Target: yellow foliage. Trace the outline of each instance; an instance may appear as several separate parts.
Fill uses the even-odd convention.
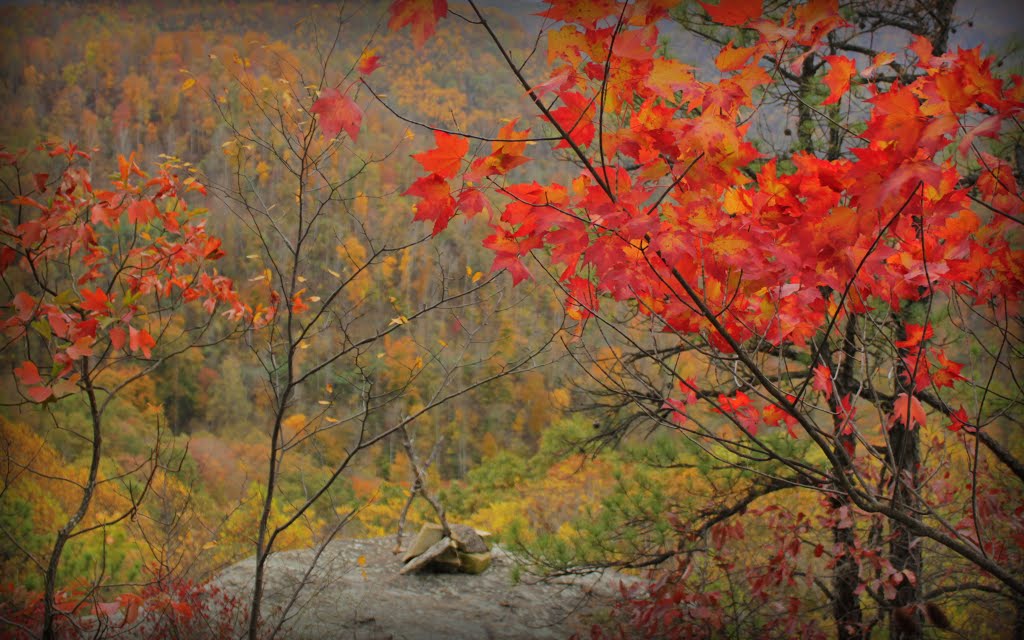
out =
[[[554,408],[559,411],[565,411],[570,405],[571,400],[569,391],[563,387],[555,389],[551,392],[551,403]]]
[[[281,424],[284,442],[288,442],[297,436],[307,425],[307,418],[304,414],[298,413],[285,417]]]
[[[0,457],[0,506],[12,504],[16,500],[22,500],[33,506],[30,518],[33,531],[49,531],[55,523],[63,521],[68,513],[74,509],[81,497],[81,493],[72,482],[60,481],[62,477],[77,483],[84,481],[84,473],[68,466],[64,458],[28,426],[0,417],[0,445],[3,453]]]
[[[365,220],[368,208],[368,198],[361,190],[357,195],[354,201],[353,208],[359,218]]]
[[[259,183],[265,185],[269,181],[270,175],[270,166],[266,162],[261,160],[256,166],[256,170],[258,178]]]
[[[393,483],[409,483],[413,478],[413,473],[411,464],[407,455],[404,451],[400,451],[395,454],[394,459],[390,467],[389,476]]]
[[[265,493],[263,488],[256,482],[249,485],[245,499],[224,523],[219,532],[213,554],[215,564],[226,564],[255,553],[255,545]],[[287,529],[277,536],[274,547],[277,551],[309,547],[313,545],[313,533],[322,523],[316,518],[311,522],[304,518],[300,518]],[[271,530],[285,523],[289,516],[285,506],[278,499],[274,499],[268,524]]]
[[[518,524],[524,533],[523,542],[531,542],[535,537],[525,515],[527,511],[527,503],[521,499],[512,499],[503,501],[497,501],[471,515],[468,519],[469,524],[480,529],[500,534],[507,532],[512,529],[514,525]]]
[[[480,447],[481,456],[485,459],[490,458],[497,454],[499,447],[496,437],[490,432],[486,432],[481,440]]]

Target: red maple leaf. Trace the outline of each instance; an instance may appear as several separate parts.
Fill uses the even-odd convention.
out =
[[[407,25],[411,26],[414,44],[419,49],[435,32],[437,22],[447,14],[447,0],[397,0],[390,5],[391,17],[388,24],[389,29],[396,31]]]
[[[599,305],[593,284],[589,279],[578,277],[572,277],[567,286],[566,314],[578,321],[583,321],[594,315],[594,311],[598,309]]]
[[[123,327],[119,326],[115,326],[109,330],[108,334],[111,344],[116,351],[122,349],[126,341],[127,336]]]
[[[130,349],[134,352],[141,349],[146,358],[151,358],[151,349],[156,345],[156,341],[149,332],[143,329],[136,329],[130,326],[129,331],[129,339]]]
[[[14,367],[14,373],[19,382],[24,385],[29,386],[42,384],[42,380],[37,367],[32,361],[24,361],[21,367]]]
[[[363,115],[362,109],[352,99],[333,88],[328,88],[321,93],[319,99],[310,107],[310,112],[319,115],[319,121],[325,137],[332,138],[344,130],[354,142],[357,138]]]
[[[158,211],[154,203],[148,199],[143,199],[131,203],[127,209],[127,215],[129,224],[145,224],[158,215]]]
[[[911,350],[917,347],[924,341],[930,338],[934,335],[934,331],[930,323],[924,326],[913,324],[909,324],[905,325],[906,339],[895,341],[894,344],[898,348]]]
[[[564,92],[559,96],[566,105],[550,111],[551,116],[568,134],[570,139],[577,145],[581,147],[588,147],[593,140],[596,132],[594,124],[589,116],[595,100],[590,99],[578,92]],[[555,146],[556,149],[569,147],[568,141],[563,140]]]
[[[83,287],[81,290],[82,298],[80,305],[82,309],[95,312],[101,315],[110,315],[110,310],[109,306],[110,300],[105,292],[100,287],[90,291],[89,289]]]
[[[715,6],[702,1],[699,2],[707,12],[709,16],[714,22],[727,26],[739,26],[762,16],[764,10],[762,0],[722,0]]]
[[[851,79],[856,72],[856,66],[855,61],[844,56],[826,56],[825,59],[831,66],[822,81],[830,88],[830,95],[821,105],[827,105],[837,103],[850,88]]]
[[[469,148],[469,143],[467,139],[457,135],[450,134],[440,131],[435,131],[434,135],[437,148],[412,156],[428,171],[447,179],[455,177],[459,171],[462,160]]]
[[[961,405],[958,410],[950,414],[951,422],[947,427],[950,431],[957,432],[961,430],[962,428],[967,427],[969,431],[973,431],[970,419],[964,407]]]
[[[923,427],[926,423],[926,416],[925,411],[920,401],[915,396],[910,396],[906,393],[900,393],[894,401],[893,411],[889,421],[889,426],[890,430],[897,422],[904,424],[908,429],[912,429],[917,425]]]
[[[946,357],[944,352],[940,350],[934,350],[933,352],[940,366],[931,376],[933,383],[938,387],[953,387],[955,381],[967,379],[960,374],[964,365],[950,360]]]
[[[493,251],[495,255],[491,270],[493,272],[506,269],[511,273],[514,285],[525,279],[531,279],[531,275],[527,268],[521,263],[520,257],[527,254],[530,250],[540,247],[542,243],[537,237],[522,239],[516,238],[515,235],[500,227],[493,227],[496,233],[484,239],[483,246]]]
[[[11,303],[16,311],[16,317],[23,322],[26,323],[35,316],[37,308],[36,301],[32,296],[22,290],[21,292],[16,293]]]
[[[27,389],[27,394],[34,402],[41,403],[50,398],[53,394],[52,388],[47,386],[34,386]]]
[[[992,138],[998,138],[1004,118],[1002,114],[994,114],[984,119],[976,126],[971,129],[958,145],[958,152],[962,155],[966,155],[976,137],[981,136]]]
[[[455,201],[451,196],[449,184],[441,175],[434,173],[417,179],[403,195],[413,195],[422,198],[416,205],[415,220],[431,220],[435,223],[431,235],[436,235],[446,228],[455,211]]]
[[[875,107],[864,135],[877,141],[897,141],[900,151],[909,154],[916,150],[924,127],[925,120],[920,109],[920,103],[910,88],[894,84],[888,91],[879,94],[868,100]]]
[[[466,175],[467,179],[476,181],[490,175],[504,175],[514,168],[528,162],[529,158],[523,155],[526,147],[525,139],[529,134],[530,129],[520,132],[515,131],[516,119],[500,129],[498,136],[499,140],[492,143],[492,153],[487,156],[475,159]]]
[[[812,388],[823,393],[827,399],[831,397],[833,390],[833,383],[830,369],[827,365],[821,364],[813,369],[813,377]]]
[[[472,217],[476,214],[482,212],[487,205],[487,201],[482,192],[476,189],[466,189],[459,195],[457,204],[459,211],[463,212],[468,217]]]

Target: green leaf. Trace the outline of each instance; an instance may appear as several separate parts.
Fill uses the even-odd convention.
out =
[[[52,336],[51,328],[49,323],[45,318],[40,318],[32,322],[31,326],[46,340],[50,340]]]

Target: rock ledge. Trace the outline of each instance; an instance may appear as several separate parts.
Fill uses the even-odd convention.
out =
[[[618,592],[619,580],[628,578],[616,575],[580,577],[555,583],[534,582],[527,576],[517,584],[513,582],[515,559],[497,545],[492,545],[490,569],[480,575],[420,573],[401,575],[402,557],[392,553],[393,538],[360,540],[337,540],[328,545],[302,591],[279,637],[293,639],[351,638],[360,640],[507,639],[564,639],[585,628],[591,616],[604,611]],[[263,610],[268,618],[276,620],[305,574],[315,553],[311,549],[275,553],[268,564]],[[243,597],[251,592],[254,558],[227,567],[214,581],[214,585],[230,594]]]

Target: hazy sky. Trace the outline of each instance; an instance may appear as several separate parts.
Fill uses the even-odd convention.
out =
[[[1005,46],[1015,39],[1019,41],[1024,40],[1024,4],[1017,0],[960,0],[954,9],[960,18],[973,20],[973,27],[963,26],[952,37],[952,45],[969,48],[982,44],[986,50]],[[530,15],[543,11],[549,5],[539,0],[479,0],[479,5],[486,6],[500,7],[506,11],[523,16],[527,25],[535,29],[541,22],[529,19]]]

